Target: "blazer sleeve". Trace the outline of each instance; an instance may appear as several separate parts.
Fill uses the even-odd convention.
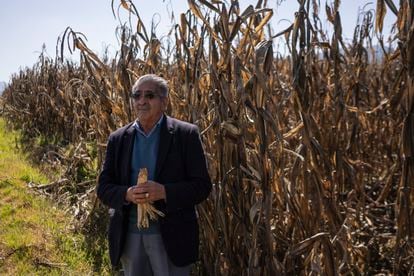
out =
[[[184,152],[184,164],[186,179],[183,181],[172,183],[166,183],[164,184],[166,192],[166,207],[168,212],[173,212],[183,208],[193,208],[193,206],[200,203],[206,199],[210,193],[212,186],[210,178],[208,173],[206,161],[198,129],[196,126],[193,126],[187,134],[183,144],[185,145],[186,149]]]
[[[105,160],[103,166],[102,170],[99,177],[97,191],[97,196],[103,203],[111,208],[117,209],[121,209],[124,205],[125,201],[125,197],[128,187],[129,186],[124,185],[120,185],[119,181],[120,177],[116,172],[117,170],[117,160],[119,157],[118,150],[119,152],[120,142],[115,135],[111,135],[108,140]]]

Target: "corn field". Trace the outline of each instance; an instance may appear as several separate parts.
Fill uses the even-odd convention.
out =
[[[170,115],[199,125],[214,189],[208,200],[199,207],[201,237],[200,260],[193,272],[197,275],[359,275],[384,274],[405,275],[414,273],[414,180],[414,0],[400,0],[398,7],[390,0],[376,0],[376,13],[369,11],[362,14],[351,43],[345,43],[342,34],[341,1],[335,0],[323,7],[319,1],[298,0],[300,6],[290,27],[274,35],[268,25],[274,11],[262,0],[241,11],[237,0],[227,4],[222,1],[188,0],[189,10],[179,16],[179,21],[170,32],[168,40],[157,38],[154,28],[146,29],[135,5],[128,0],[112,1],[112,10],[125,9],[131,13],[130,23],[119,27],[117,34],[122,44],[115,58],[100,57],[88,48],[83,34],[68,28],[60,39],[54,60],[41,55],[37,64],[14,75],[2,98],[2,113],[26,138],[37,137],[37,143],[30,143],[32,154],[60,172],[54,182],[44,185],[31,184],[34,188],[48,192],[72,211],[78,229],[85,229],[91,245],[102,247],[105,241],[90,233],[105,233],[105,221],[99,218],[104,212],[95,195],[96,178],[104,157],[106,141],[110,132],[134,119],[129,97],[132,84],[141,74],[156,73],[170,81]],[[386,47],[383,39],[379,37],[383,58],[375,59],[372,47],[372,33],[382,31],[386,11],[398,16],[391,34],[394,47]],[[290,55],[275,53],[273,40],[283,37]],[[324,12],[333,30],[329,35],[323,30],[318,16]],[[63,56],[65,51],[80,53],[80,64],[67,61]],[[102,251],[94,257],[101,258]]]

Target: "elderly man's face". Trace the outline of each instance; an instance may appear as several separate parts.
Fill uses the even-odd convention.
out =
[[[162,97],[158,89],[157,85],[151,82],[144,82],[138,86],[138,89],[134,93],[132,97],[133,99],[133,105],[135,110],[137,114],[138,119],[141,124],[155,124],[160,118],[163,113],[166,109],[168,101],[167,97]]]

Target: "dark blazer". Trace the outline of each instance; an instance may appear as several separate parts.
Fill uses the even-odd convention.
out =
[[[172,263],[178,266],[188,265],[196,261],[198,257],[199,235],[195,205],[206,199],[211,191],[211,183],[206,166],[206,162],[197,126],[164,115],[161,125],[159,147],[154,181],[161,183],[165,186],[166,194],[166,202],[162,200],[154,202],[155,207],[164,213],[165,217],[159,217],[161,233],[166,251]],[[106,156],[100,176],[97,191],[97,195],[103,203],[111,208],[108,235],[111,264],[118,266],[123,249],[126,235],[129,213],[132,204],[125,204],[125,197],[129,184],[131,165],[131,157],[135,134],[135,130],[131,123],[112,133],[109,137],[107,147]]]

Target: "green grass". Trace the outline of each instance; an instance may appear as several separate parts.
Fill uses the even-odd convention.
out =
[[[73,233],[67,228],[70,224],[70,217],[62,211],[56,208],[50,200],[34,193],[27,185],[28,182],[40,183],[45,184],[49,182],[47,178],[29,164],[24,153],[17,149],[16,144],[18,133],[9,130],[6,126],[4,120],[0,118],[0,256],[0,275],[81,275],[92,274],[92,264],[87,260],[85,251],[83,247],[83,235]]]

